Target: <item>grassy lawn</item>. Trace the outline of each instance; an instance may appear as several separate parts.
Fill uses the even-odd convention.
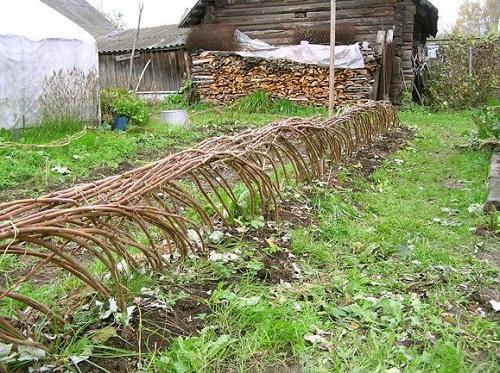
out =
[[[86,308],[74,311],[73,337],[60,342],[51,353],[54,360],[70,364],[70,357],[92,350],[94,358],[89,368],[96,364],[110,371],[124,371],[123,366],[113,365],[114,360],[135,359],[134,371],[163,372],[232,372],[255,371],[326,372],[339,371],[373,372],[426,371],[451,372],[498,372],[499,319],[488,302],[498,299],[498,239],[486,231],[499,220],[482,215],[477,208],[485,199],[490,153],[455,147],[467,141],[466,134],[473,127],[468,113],[449,114],[401,113],[401,121],[416,129],[416,137],[404,148],[390,155],[380,168],[367,179],[358,175],[356,165],[339,172],[337,187],[325,188],[321,182],[288,191],[287,197],[305,211],[311,211],[313,224],[291,228],[286,221],[278,222],[278,228],[234,232],[216,245],[216,252],[230,254],[226,259],[212,255],[210,259],[193,257],[161,274],[134,276],[126,286],[138,297],[149,296],[174,311],[179,330],[162,335],[166,322],[141,313],[135,326],[141,341],[156,347],[133,352],[132,339],[123,331],[113,338],[95,338],[96,333],[108,327]],[[90,176],[96,167],[117,168],[124,159],[135,165],[146,160],[132,160],[135,154],[153,151],[156,156],[166,149],[187,146],[205,136],[195,128],[213,134],[223,132],[227,123],[236,127],[264,123],[279,117],[279,113],[258,115],[227,113],[221,116],[210,113],[193,117],[194,125],[188,130],[156,125],[135,134],[89,133],[66,148],[39,151],[1,150],[0,189],[40,186],[40,191],[57,182],[69,183]],[[78,284],[70,279],[58,279],[40,287],[34,286],[21,290],[56,304],[63,294],[77,292]],[[262,280],[259,276],[264,267],[279,271],[284,265],[293,269],[272,281]],[[50,173],[50,168],[57,164],[67,166],[72,172],[64,177]],[[2,270],[16,272],[16,264],[3,261]],[[0,312],[9,312],[16,306],[3,302]],[[112,347],[103,347],[103,341],[116,340]],[[201,331],[188,337],[193,326]],[[13,159],[12,166],[3,161]]]
[[[463,135],[472,126],[468,114],[402,114],[402,121],[417,128],[417,138],[406,148],[396,153],[369,180],[355,179],[349,189],[327,190],[316,189],[317,197],[309,201],[319,209],[317,225],[293,231],[291,249],[302,272],[302,280],[270,286],[253,281],[250,275],[217,291],[210,299],[211,313],[200,336],[178,339],[166,352],[152,361],[152,366],[164,371],[278,371],[390,371],[491,372],[498,371],[498,317],[491,309],[489,301],[498,295],[498,268],[477,259],[478,254],[492,258],[498,254],[498,238],[476,236],[474,229],[485,222],[485,218],[474,212],[474,204],[481,204],[486,195],[486,182],[489,160],[489,153],[456,149],[455,145],[465,141]],[[215,268],[206,278],[231,277]],[[226,264],[224,272],[232,267]]]
[[[91,129],[67,145],[51,148],[27,147],[23,145],[15,147],[7,147],[1,142],[12,141],[12,136],[7,132],[0,133],[0,199],[9,200],[14,197],[37,196],[49,190],[101,178],[128,168],[139,166],[165,157],[169,152],[178,150],[194,144],[205,138],[226,133],[249,126],[258,126],[292,114],[298,116],[325,115],[323,109],[278,106],[266,113],[250,113],[232,108],[228,110],[222,110],[209,105],[198,105],[189,110],[191,126],[184,128],[176,127],[158,123],[154,116],[151,123],[143,128],[135,127],[124,133]],[[47,125],[23,131],[15,141],[21,144],[48,144],[54,141],[64,139],[71,135],[79,134],[81,129],[78,125],[69,123],[58,127]],[[54,167],[66,168],[68,172],[58,173]]]

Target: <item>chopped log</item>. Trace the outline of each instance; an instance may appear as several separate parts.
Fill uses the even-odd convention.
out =
[[[231,103],[241,97],[258,90],[265,90],[274,98],[283,98],[306,104],[327,105],[329,96],[328,87],[329,67],[302,63],[285,60],[268,60],[263,58],[249,57],[243,57],[230,52],[204,52],[193,56],[193,73],[192,78],[196,88],[202,100],[217,103]],[[379,66],[377,58],[371,46],[360,47],[365,60],[365,67],[360,69],[336,69],[336,80],[337,104],[363,103],[371,99],[373,92],[372,86]]]

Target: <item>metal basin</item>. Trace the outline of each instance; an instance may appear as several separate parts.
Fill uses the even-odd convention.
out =
[[[160,122],[162,123],[166,123],[178,126],[184,126],[188,124],[188,116],[186,110],[167,110],[165,111],[161,111],[160,114]]]

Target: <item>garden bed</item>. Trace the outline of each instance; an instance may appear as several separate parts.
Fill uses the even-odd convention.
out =
[[[60,340],[62,348],[51,351],[55,367],[70,366],[69,357],[81,353],[85,346],[90,346],[95,354],[90,361],[111,371],[138,368],[165,371],[219,371],[281,369],[349,370],[358,367],[367,369],[464,370],[488,370],[496,367],[495,334],[498,330],[497,318],[491,302],[496,295],[489,290],[498,285],[495,270],[481,259],[498,252],[498,240],[491,234],[476,236],[473,230],[486,221],[470,207],[484,200],[488,163],[488,153],[454,148],[470,121],[464,116],[402,114],[403,120],[418,126],[418,136],[413,139],[413,131],[404,128],[386,135],[373,144],[360,150],[328,178],[288,192],[282,205],[279,224],[267,224],[258,230],[245,225],[243,231],[220,229],[225,238],[213,245],[214,252],[230,255],[228,260],[215,256],[210,259],[193,257],[157,275],[140,276],[128,285],[137,298],[151,298],[147,289],[161,289],[158,293],[168,309],[152,310],[151,303],[139,301],[141,313],[136,312],[132,319],[133,330],[117,328],[118,336],[101,343],[92,341],[88,332],[112,325],[112,319],[94,320],[79,331],[75,340]],[[79,364],[82,371],[99,371],[98,366]],[[179,325],[182,330],[165,327],[165,321]],[[80,306],[93,298],[75,299]],[[448,188],[450,179],[461,188]],[[70,292],[82,294],[81,288],[70,288]],[[75,309],[75,318],[83,316]]]

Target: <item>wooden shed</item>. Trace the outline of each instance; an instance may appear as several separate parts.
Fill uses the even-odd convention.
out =
[[[400,103],[402,88],[412,89],[414,80],[413,57],[417,55],[419,47],[424,45],[428,37],[437,35],[438,10],[428,0],[337,0],[337,21],[339,25],[349,24],[355,27],[357,39],[363,41],[376,42],[378,32],[392,30],[393,36],[393,55],[391,89],[391,99],[395,104]],[[295,28],[330,26],[330,0],[199,0],[181,21],[180,27],[190,27],[202,24],[225,23],[234,25],[252,37],[261,39],[275,45],[284,45],[294,43]]]
[[[141,28],[134,55],[132,82],[137,84],[142,73],[144,71],[143,77],[140,83],[138,93],[145,93],[164,94],[180,90],[184,76],[190,73],[190,56],[184,47],[184,42],[187,29],[181,29],[176,25],[165,25],[159,27]],[[136,30],[119,31],[97,40],[99,53],[99,68],[102,87],[126,87],[128,82],[129,66]]]

